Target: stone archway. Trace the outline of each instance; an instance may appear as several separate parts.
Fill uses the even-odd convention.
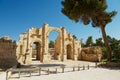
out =
[[[39,42],[34,42],[32,46],[32,61],[36,60],[40,60],[41,48],[41,46]]]
[[[42,43],[41,42],[43,41],[39,40],[41,39],[35,38],[31,41],[30,46],[30,51],[29,49],[30,53],[30,57],[31,61],[37,61],[35,60],[42,62],[43,60],[42,47]]]
[[[66,47],[67,55],[67,59],[73,59],[73,56],[72,47],[69,43]]]
[[[17,43],[17,47],[16,52],[18,60],[19,63],[24,64],[31,64],[32,53],[33,49],[32,51],[32,45],[35,44],[37,46],[36,49],[37,52],[36,59],[42,61],[40,62],[49,63],[51,59],[51,56],[48,50],[49,50],[48,41],[48,36],[51,31],[55,31],[58,32],[58,36],[55,42],[55,58],[60,61],[64,61],[68,58],[69,59],[73,59],[71,60],[75,59],[76,61],[78,53],[77,52],[79,51],[75,51],[79,48],[82,48],[79,46],[81,46],[80,42],[74,39],[71,34],[67,33],[67,32],[64,27],[58,28],[52,27],[47,24],[45,24],[40,28],[39,29],[34,27],[25,32],[20,35],[20,39]],[[67,50],[67,54],[66,56],[66,52]],[[67,45],[68,44],[70,45]]]
[[[47,49],[46,50],[48,51],[46,51],[50,56],[52,60],[61,60],[62,46],[62,33],[61,28],[48,27],[48,30],[46,32],[46,37],[47,35],[46,41]],[[49,36],[48,38],[49,34],[53,31],[54,31],[58,33],[57,37],[55,41],[54,49],[54,53],[52,53],[54,55],[51,55],[51,53],[50,54],[49,49],[50,51],[48,43],[49,41],[48,42],[49,38]]]

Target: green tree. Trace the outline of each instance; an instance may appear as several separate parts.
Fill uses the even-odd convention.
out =
[[[106,0],[63,0],[61,3],[63,6],[62,10],[60,11],[70,19],[75,21],[76,22],[84,22],[82,23],[86,25],[90,23],[91,23],[93,27],[100,27],[100,28],[102,32],[102,34],[106,48],[107,52],[107,57],[110,62],[111,58],[111,53],[110,46],[108,44],[108,40],[106,36],[105,28],[106,24],[107,24],[112,21],[112,17],[115,16],[116,12],[115,11],[109,12],[104,11],[108,8],[107,7]]]
[[[106,49],[103,45],[102,49],[101,47],[102,51],[103,59],[106,59],[107,58]]]
[[[89,36],[86,42],[86,46],[92,46],[93,45],[93,41],[92,36]]]
[[[96,44],[94,45],[98,46],[102,46],[100,47],[104,46],[104,43],[102,42],[102,38],[98,38],[97,40],[96,38]]]
[[[81,47],[85,47],[86,46],[82,41],[81,46]]]
[[[54,48],[54,41],[50,40],[49,44],[49,48]]]
[[[81,43],[81,47],[85,47],[85,42],[84,44],[82,37],[80,41]]]
[[[73,38],[77,40],[77,38],[74,34],[73,37]]]
[[[111,38],[110,36],[106,36],[108,37],[108,41],[110,45],[112,52],[112,54],[113,58],[120,59],[120,40],[114,39],[116,38]]]

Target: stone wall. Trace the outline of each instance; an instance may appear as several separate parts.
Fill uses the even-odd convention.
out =
[[[79,56],[81,56],[82,61],[83,60],[92,61],[101,61],[102,56],[102,52],[101,48],[96,46],[97,47],[92,47],[82,48],[81,53]]]
[[[7,68],[12,66],[16,64],[17,63],[16,56],[16,42],[12,42],[12,40],[7,36],[3,36],[5,37],[1,37],[0,40],[0,67],[3,68]]]

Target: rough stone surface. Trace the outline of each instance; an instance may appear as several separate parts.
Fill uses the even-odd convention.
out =
[[[16,54],[16,42],[12,42],[12,40],[7,36],[3,36],[5,37],[1,37],[0,40],[0,67],[3,68],[7,68],[12,66],[16,64],[17,63]]]
[[[81,56],[80,58],[83,60],[92,61],[101,61],[102,56],[102,52],[101,48],[96,46],[97,47],[93,46],[95,47],[82,48],[81,53],[80,57]]]
[[[69,59],[74,60],[83,59],[81,60],[96,61],[100,61],[102,56],[102,52],[100,48],[98,47],[81,48],[81,42],[73,38],[71,34],[66,31],[64,27],[57,28],[49,26],[48,24],[43,24],[43,26],[42,27],[37,29],[38,28],[34,28],[36,27],[29,29],[25,32],[21,34],[18,42],[12,42],[12,40],[7,36],[3,36],[5,37],[0,38],[0,65],[5,66],[11,66],[17,63],[17,62],[21,64],[31,64],[34,58],[39,61],[44,63],[48,63],[53,59],[61,61],[65,61]],[[55,31],[58,32],[58,35],[55,41],[55,47],[52,49],[50,49],[48,44],[49,40],[48,38],[49,34],[51,31]],[[17,56],[17,60],[16,58]]]
[[[38,29],[36,28],[28,29],[28,31],[24,33],[21,34],[20,37],[19,41],[17,43],[16,55],[17,55],[18,62],[22,64],[31,64],[32,59],[32,55],[33,53],[31,52],[36,52],[31,48],[33,48],[32,45],[35,44],[36,44],[37,48],[36,51],[37,49],[36,53],[37,51],[36,55],[36,59],[41,61],[42,62],[47,63],[51,61],[51,59],[52,59],[56,59],[60,61],[66,61],[68,59],[77,60],[81,50],[81,43],[73,38],[71,34],[67,33],[67,32],[64,27],[58,28],[52,27],[47,24],[43,24],[43,26],[42,27]],[[54,31],[58,32],[58,34],[57,38],[55,42],[54,54],[51,54],[49,51],[48,40],[49,33],[52,31]],[[53,55],[55,56],[54,57],[54,58],[53,57]]]

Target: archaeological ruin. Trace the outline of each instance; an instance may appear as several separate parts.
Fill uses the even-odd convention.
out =
[[[16,54],[16,42],[11,40],[10,37],[6,36],[2,37],[0,39],[0,65],[1,69],[3,66],[4,68],[14,66],[12,65],[16,65],[17,61]]]
[[[19,41],[17,43],[16,55],[17,55],[18,62],[22,64],[30,64],[32,61],[32,57],[35,52],[36,52],[36,55],[35,56],[37,61],[38,59],[40,62],[47,63],[51,61],[52,57],[54,57],[54,59],[61,61],[66,61],[68,59],[74,60],[78,60],[78,56],[81,50],[81,43],[75,39],[73,38],[71,34],[67,33],[64,27],[58,28],[52,27],[47,24],[44,24],[41,28],[37,29],[37,28],[28,29],[28,31],[26,32],[21,34],[20,37]],[[55,31],[59,33],[58,34],[57,38],[55,42],[55,46],[54,51],[52,54],[49,52],[48,40],[48,36],[51,31]],[[36,50],[33,50],[33,44],[37,45],[36,46]]]
[[[101,48],[97,47],[81,48],[81,42],[73,38],[73,36],[64,29],[66,28],[62,27],[58,28],[50,26],[47,24],[43,24],[42,27],[38,28],[32,27],[34,28],[29,29],[25,32],[21,34],[20,35],[19,41],[13,41],[9,38],[11,37],[5,36],[0,38],[0,64],[3,65],[3,64],[7,66],[8,64],[13,65],[17,63],[24,64],[31,64],[35,60],[39,61],[43,63],[48,63],[52,60],[64,61],[69,60],[79,60],[96,61],[101,61],[102,55],[102,53]],[[49,48],[49,37],[48,37],[51,31],[54,31],[58,33],[58,35],[56,39],[54,44],[54,48]]]

